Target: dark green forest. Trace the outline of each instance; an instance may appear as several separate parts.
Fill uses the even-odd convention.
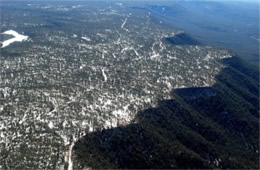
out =
[[[222,168],[259,169],[259,68],[246,63],[238,57],[232,57],[221,61],[226,66],[216,78],[215,86],[209,87],[174,89],[172,92],[172,99],[168,100],[160,101],[157,108],[152,108],[145,110],[139,112],[131,124],[126,126],[122,126],[112,129],[98,131],[87,135],[80,139],[74,147],[74,155],[77,161],[78,167],[105,168],[127,168],[131,169],[148,168]]]

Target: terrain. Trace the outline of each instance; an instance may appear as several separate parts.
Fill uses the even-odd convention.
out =
[[[67,169],[88,167],[95,168],[259,168],[258,161],[259,80],[258,67],[248,64],[230,50],[209,45],[182,30],[170,26],[150,9],[152,4],[132,2],[56,1],[1,1],[0,6],[1,10],[0,89],[0,168],[7,169]]]
[[[148,109],[138,112],[132,124],[111,129],[99,131],[89,134],[82,138],[76,143],[75,148],[77,160],[80,162],[79,167],[105,168],[142,169],[152,168],[167,169],[198,169],[204,168],[208,169],[219,168],[224,169],[228,168],[235,169],[259,169],[259,163],[259,78],[257,69],[252,69],[252,65],[247,65],[238,58],[235,57],[221,61],[227,65],[216,78],[216,84],[210,87],[198,88],[189,88],[173,89],[172,93],[172,99],[160,101],[157,107]]]
[[[156,18],[162,21],[169,26],[183,30],[203,43],[232,50],[239,54],[241,58],[257,65],[259,64],[259,1],[249,1],[245,2],[233,1],[192,1],[182,1],[179,0],[175,1],[166,1],[163,3],[151,3],[145,7],[155,14]]]

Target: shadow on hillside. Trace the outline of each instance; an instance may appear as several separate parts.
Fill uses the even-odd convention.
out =
[[[236,57],[222,60],[227,66],[216,78],[216,83],[213,87],[176,89],[172,91],[173,99],[161,101],[157,108],[150,108],[139,112],[136,116],[134,123],[128,125],[96,132],[87,135],[78,141],[74,147],[76,160],[80,163],[79,167],[106,168],[133,168],[137,169],[142,168],[218,168],[259,168],[258,142],[259,98],[259,82],[258,69],[245,64]]]

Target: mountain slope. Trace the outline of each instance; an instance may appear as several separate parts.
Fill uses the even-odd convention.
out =
[[[191,37],[185,33],[180,33],[178,34],[173,37],[171,37],[165,38],[166,42],[171,43],[173,45],[199,45],[200,43],[196,40]]]
[[[176,1],[170,2],[166,5],[147,5],[147,9],[152,13],[154,17],[168,25],[183,30],[204,44],[207,44],[223,48],[230,49],[242,55],[244,59],[254,64],[258,65],[259,63],[259,3],[254,3],[223,1],[219,2],[205,1],[180,1]]]
[[[169,100],[161,101],[157,108],[152,108],[139,112],[132,124],[112,129],[95,132],[87,135],[79,140],[74,147],[75,157],[80,167],[105,168],[240,168],[244,169],[253,168],[259,168],[258,140],[259,100],[259,86],[258,69],[246,64],[236,57],[223,60],[227,67],[216,77],[217,82],[214,86],[205,88],[193,88],[177,89],[172,92],[173,99]]]

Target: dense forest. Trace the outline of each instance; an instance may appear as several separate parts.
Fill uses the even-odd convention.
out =
[[[79,140],[74,147],[74,156],[79,167],[104,168],[212,168],[237,168],[242,169],[259,168],[259,73],[258,68],[249,64],[237,57],[221,60],[226,66],[216,78],[215,86],[209,87],[174,89],[172,92],[172,99],[168,100],[160,101],[157,108],[152,108],[145,110],[139,112],[131,124],[129,125],[106,130],[102,130],[86,135]]]

